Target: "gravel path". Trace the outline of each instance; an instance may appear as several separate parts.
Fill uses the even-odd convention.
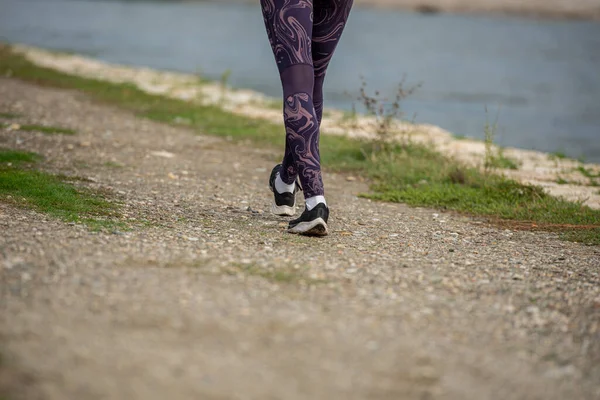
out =
[[[0,129],[0,146],[35,151],[45,156],[44,170],[89,178],[86,186],[102,189],[123,203],[123,213],[132,221],[146,221],[130,232],[94,233],[84,227],[66,224],[35,212],[0,203],[0,353],[0,390],[9,393],[7,399],[440,399],[600,399],[600,248],[559,241],[555,234],[501,230],[464,216],[361,199],[356,194],[367,189],[364,183],[346,176],[324,173],[332,215],[332,235],[321,240],[285,234],[285,220],[268,214],[267,176],[278,154],[136,118],[129,113],[94,103],[79,93],[39,87],[0,77],[0,111],[22,113],[19,123],[39,123],[75,129],[76,136],[52,136]]]

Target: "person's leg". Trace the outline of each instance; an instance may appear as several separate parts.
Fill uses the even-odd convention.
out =
[[[313,23],[312,17],[313,9],[312,0],[261,0],[263,14],[269,38],[278,67],[283,88],[284,102],[284,120],[286,132],[286,150],[279,176],[284,183],[292,184],[298,175],[305,198],[324,195],[320,166],[318,143],[319,126],[313,103],[314,73],[311,50]]]
[[[316,114],[320,126],[323,110],[323,87],[326,71],[343,31],[349,16],[353,1],[351,0],[314,0],[314,13],[312,47],[312,55],[314,67],[314,79],[313,100]]]

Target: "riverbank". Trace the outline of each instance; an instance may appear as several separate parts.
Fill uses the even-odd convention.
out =
[[[600,0],[531,0],[527,1],[509,0],[355,0],[355,5],[359,7],[374,7],[391,9],[408,10],[427,14],[444,13],[463,13],[518,16],[530,18],[555,19],[600,20]],[[250,0],[226,0],[250,3]]]
[[[412,10],[425,13],[447,12],[452,13],[468,13],[510,15],[534,18],[567,19],[600,20],[600,0],[532,0],[526,1],[504,0],[356,0],[356,4],[360,6],[380,7]]]
[[[202,80],[197,76],[193,75],[114,65],[76,55],[56,53],[25,46],[16,46],[15,50],[37,65],[74,75],[118,83],[129,83],[148,93],[166,96],[170,98],[216,105],[229,112],[239,115],[268,121],[281,124],[281,107],[277,100],[249,90],[235,90],[221,84]],[[523,183],[541,186],[547,193],[600,209],[599,164],[585,163],[567,158],[562,155],[512,148],[499,148],[491,145],[494,156],[502,159],[494,167],[494,171]],[[451,133],[437,126],[397,122],[391,128],[392,134],[403,140],[407,138],[417,143],[425,144],[435,150],[470,166],[483,167],[491,149],[484,142],[456,137]],[[338,110],[326,109],[322,125],[324,135],[346,136],[352,138],[375,138],[373,127],[373,118],[362,116],[351,116]],[[182,125],[187,122],[182,118]]]

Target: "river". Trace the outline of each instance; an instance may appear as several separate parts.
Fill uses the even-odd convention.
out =
[[[496,142],[502,145],[564,153],[572,157],[600,163],[600,22],[548,21],[503,17],[466,16],[443,14],[426,15],[392,10],[355,8],[329,70],[325,91],[326,106],[350,110],[353,101],[348,92],[356,94],[360,86],[360,75],[364,76],[370,89],[379,89],[385,96],[392,96],[396,85],[406,76],[407,86],[422,83],[421,88],[402,103],[408,119],[418,122],[436,124],[459,135],[482,138],[486,118],[492,121],[498,116],[498,131]],[[187,72],[201,71],[208,78],[218,79],[224,71],[231,70],[230,81],[232,85],[256,90],[274,96],[280,96],[280,85],[258,5],[235,2],[204,3],[199,2],[76,0],[0,0],[0,41],[33,45],[51,49],[80,53],[109,62]]]

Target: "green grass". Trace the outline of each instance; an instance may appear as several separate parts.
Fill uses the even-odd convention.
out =
[[[571,183],[570,182],[561,177],[558,177],[556,181],[556,183],[562,185],[567,184]]]
[[[104,166],[110,168],[119,169],[125,167],[121,164],[116,162],[110,161],[108,161],[104,163]]]
[[[30,207],[68,222],[84,223],[94,229],[98,229],[102,227],[108,228],[119,225],[111,219],[116,216],[117,207],[92,191],[77,188],[60,177],[40,171],[24,167],[21,163],[32,163],[40,158],[32,153],[0,149],[0,166],[0,199],[21,206]]]
[[[557,151],[550,154],[549,153],[549,158],[552,159],[566,159],[567,157],[566,153],[565,153],[562,151]]]
[[[35,131],[43,133],[49,135],[57,134],[70,135],[75,135],[76,133],[74,130],[66,128],[48,126],[31,124],[29,125],[21,125],[19,129],[23,131]]]
[[[18,151],[0,148],[0,169],[2,166],[2,164],[12,164],[17,165],[23,163],[32,163],[38,161],[41,157],[35,153]]]
[[[367,163],[368,173],[375,182],[372,188],[373,192],[362,195],[373,199],[406,203],[415,206],[428,206],[467,212],[478,215],[486,215],[509,219],[551,224],[600,224],[600,211],[595,210],[545,194],[541,188],[520,183],[497,175],[486,175],[473,168],[462,167],[434,152],[422,147],[415,146],[409,151],[398,149],[392,154]]]
[[[591,169],[588,169],[582,166],[579,166],[579,167],[575,169],[581,173],[581,174],[589,179],[587,186],[597,187],[600,186],[600,181],[597,179],[600,178],[600,173],[593,173]]]
[[[534,222],[540,224],[573,224],[600,225],[600,211],[547,195],[538,187],[522,184],[500,176],[464,166],[426,147],[414,144],[393,147],[382,153],[377,153],[372,143],[331,135],[324,135],[319,139],[323,165],[330,170],[359,174],[370,179],[372,192],[363,195],[378,200],[401,202],[416,206],[426,206],[454,210],[471,214]],[[162,122],[171,123],[182,118],[190,121],[190,127],[200,133],[228,137],[234,140],[250,140],[255,146],[272,147],[276,152],[285,146],[282,125],[229,113],[216,106],[201,105],[145,93],[130,84],[116,84],[69,75],[34,65],[5,48],[0,48],[0,74],[5,74],[10,70],[13,77],[43,85],[78,90],[98,100],[133,112],[140,116]],[[518,167],[514,161],[502,156],[501,152],[495,155],[497,166],[503,168],[513,168]],[[576,234],[567,237],[576,239],[581,237],[581,230]],[[591,236],[597,235],[597,230],[589,230]]]
[[[7,119],[12,119],[19,118],[20,116],[19,114],[4,112],[0,112],[0,118]]]
[[[588,245],[600,245],[600,228],[594,228],[596,229],[584,230],[574,230],[562,233],[561,236],[564,240],[579,242]]]
[[[487,161],[486,166],[488,168],[508,169],[515,170],[519,169],[519,164],[514,160],[504,155],[502,150],[500,150],[497,155],[490,156]]]
[[[591,169],[588,169],[582,166],[579,166],[576,170],[578,171],[584,176],[591,179],[596,178],[600,178],[600,173],[594,174]]]

